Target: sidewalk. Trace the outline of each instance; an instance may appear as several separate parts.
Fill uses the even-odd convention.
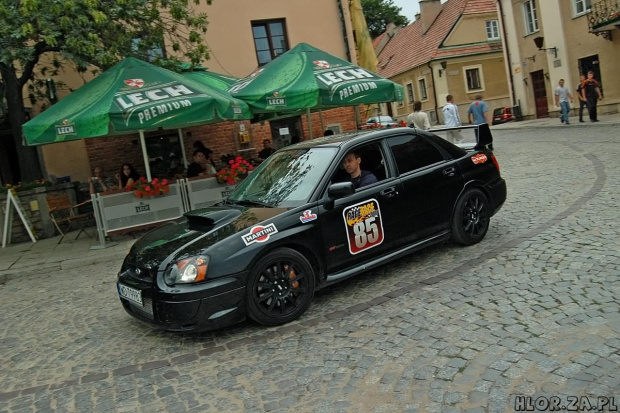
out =
[[[591,123],[586,113],[584,116],[584,122],[580,124],[578,116],[571,116],[569,119],[570,125],[562,124],[559,118],[546,118],[518,121],[513,121],[498,125],[491,126],[491,130],[530,129],[553,127],[563,128],[572,127],[581,127],[585,128],[615,125],[620,125],[620,113],[616,114],[598,115],[599,122]]]
[[[93,246],[98,246],[99,242],[95,239],[83,234],[76,240],[72,239],[77,235],[77,232],[70,232],[59,244],[60,236],[39,240],[35,243],[30,242],[8,245],[4,248],[0,248],[0,284],[12,278],[27,275],[35,275],[39,276],[54,271],[61,271],[66,269],[86,266],[104,262],[118,261],[119,268],[123,259],[136,239],[130,236],[115,236],[112,242],[108,242],[109,247],[102,249],[89,249]]]

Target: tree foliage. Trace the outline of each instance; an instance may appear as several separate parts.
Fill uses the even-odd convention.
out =
[[[202,38],[208,27],[207,14],[196,12],[195,8],[202,1],[210,4],[212,0],[3,0],[0,4],[0,70],[8,111],[7,117],[13,126],[13,138],[18,157],[21,180],[39,179],[41,175],[35,148],[22,146],[21,126],[26,120],[24,100],[24,87],[29,84],[28,93],[31,99],[38,95],[33,91],[42,80],[52,76],[68,65],[74,65],[78,72],[83,72],[93,67],[104,71],[125,57],[132,56],[151,61],[162,66],[177,67],[179,60],[188,60],[196,64],[210,56]],[[0,156],[4,149],[5,157],[0,157],[0,165],[5,159],[7,146],[0,142]],[[40,59],[48,53],[50,59]]]
[[[401,8],[393,4],[393,0],[361,0],[361,4],[363,9],[367,24],[371,37],[374,38],[383,33],[390,22],[400,26],[408,25],[409,21],[406,17],[400,14]]]

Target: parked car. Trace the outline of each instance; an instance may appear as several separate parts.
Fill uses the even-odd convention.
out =
[[[506,185],[490,146],[493,141],[488,125],[480,125],[477,135],[477,143],[470,148],[461,148],[429,132],[404,128],[367,131],[316,139],[285,147],[269,157],[219,205],[187,213],[183,219],[147,233],[132,246],[118,274],[118,291],[123,308],[133,317],[168,330],[181,331],[214,329],[240,322],[248,317],[264,325],[280,325],[294,320],[304,313],[317,290],[425,247],[451,238],[457,244],[470,245],[481,241],[487,232],[490,219],[502,206],[506,198]],[[345,157],[353,151],[359,156],[361,169],[375,175],[377,181],[356,190],[343,166]]]
[[[494,110],[493,115],[492,125],[495,125],[505,123],[514,120],[515,118],[513,115],[511,107],[501,107]]]
[[[400,126],[399,123],[390,116],[377,116],[368,118],[365,125],[365,129],[381,127],[385,128],[388,127],[396,127]]]

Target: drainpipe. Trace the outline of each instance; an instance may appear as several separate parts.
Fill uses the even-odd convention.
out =
[[[440,124],[439,119],[438,105],[437,98],[435,83],[434,72],[430,62],[428,62],[427,65],[429,68],[431,72],[431,78],[433,90],[434,101],[434,105],[436,117],[436,120],[437,124]]]
[[[508,44],[506,35],[506,31],[504,23],[504,15],[502,3],[502,0],[497,0],[499,11],[500,23],[502,31],[502,45],[505,50],[506,54],[506,63],[508,70],[510,90],[512,106],[516,106],[516,101],[514,85],[514,80],[512,72],[511,61],[511,57]]]
[[[351,53],[351,51],[349,47],[348,38],[348,34],[346,28],[346,23],[344,14],[343,9],[344,5],[343,4],[343,0],[339,0],[340,10],[340,19],[342,24],[343,36],[347,58],[348,61],[352,62]],[[345,0],[347,3],[348,5],[348,0]]]

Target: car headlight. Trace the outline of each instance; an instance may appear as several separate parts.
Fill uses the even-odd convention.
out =
[[[209,256],[198,256],[181,260],[172,265],[166,273],[165,272],[164,280],[168,285],[172,285],[180,283],[192,283],[204,281],[206,277],[209,260]]]

